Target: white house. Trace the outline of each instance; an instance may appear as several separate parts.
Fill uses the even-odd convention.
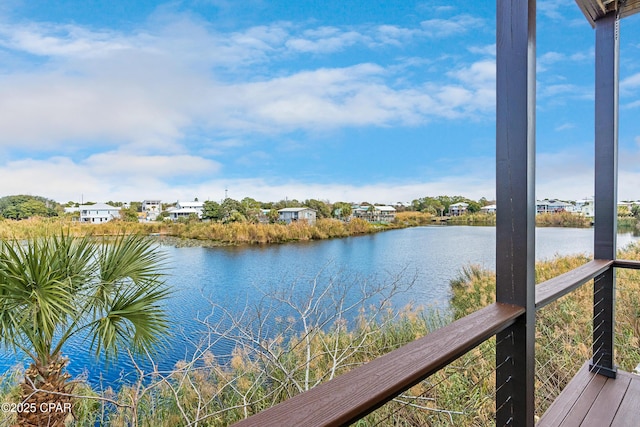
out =
[[[156,220],[158,216],[162,211],[162,207],[161,200],[157,199],[151,200],[144,200],[142,203],[142,214],[143,212],[145,217],[146,221],[152,221]]]
[[[98,203],[91,205],[79,205],[80,218],[80,222],[85,223],[103,223],[111,220],[120,218],[120,207],[116,207],[103,203]]]
[[[316,220],[316,211],[310,208],[306,207],[298,207],[296,208],[285,208],[278,210],[279,216],[279,220],[284,222],[288,224],[292,222],[305,221],[310,224],[314,224]]]
[[[204,203],[199,201],[183,202],[178,201],[174,207],[168,210],[169,218],[174,221],[178,220],[180,218],[187,218],[191,216],[191,215],[195,215],[199,218],[201,218],[203,213]]]
[[[460,202],[452,204],[449,207],[449,212],[450,216],[459,216],[467,212],[467,211],[469,204],[464,202]]]
[[[396,213],[396,209],[391,206],[366,205],[364,206],[352,206],[352,215],[357,218],[363,219],[370,222],[392,222],[395,218]]]
[[[494,204],[490,205],[489,205],[481,207],[480,210],[481,213],[491,214],[495,214],[497,206]]]
[[[593,218],[595,214],[595,209],[594,202],[593,198],[588,198],[584,199],[575,201],[575,212],[579,213],[589,218]]]
[[[546,199],[542,200],[536,201],[536,213],[550,213],[569,212],[573,211],[574,207],[571,203],[553,199]]]

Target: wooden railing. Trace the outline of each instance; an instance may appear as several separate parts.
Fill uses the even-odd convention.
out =
[[[348,425],[366,415],[439,370],[513,323],[514,319],[524,312],[523,308],[506,304],[494,303],[404,346],[340,376],[257,414],[235,425],[238,426],[332,426]]]
[[[615,268],[640,268],[640,262],[616,259],[618,147],[618,89],[619,15],[613,11],[595,19],[595,192],[594,261],[535,287],[535,226],[536,0],[497,0],[496,22],[496,303],[337,378],[241,422],[240,426],[298,425],[313,426],[346,425],[364,416],[496,334],[496,408],[496,424],[533,427],[534,423],[535,317],[536,311],[594,278],[593,355],[590,371],[611,377],[617,375],[614,360]]]
[[[512,325],[515,319],[525,312],[522,307],[498,303],[494,303],[404,346],[304,393],[293,397],[236,424],[237,427],[298,425],[311,426],[339,426],[351,424],[449,364],[499,332]],[[536,286],[536,310],[540,309],[614,267],[640,269],[640,261],[618,260],[593,260],[588,263]]]

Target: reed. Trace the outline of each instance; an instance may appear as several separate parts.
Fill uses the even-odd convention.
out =
[[[303,391],[294,384],[303,384],[305,380],[314,383],[330,379],[336,354],[347,354],[335,373],[339,374],[374,359],[458,318],[493,302],[495,298],[495,274],[476,266],[467,266],[451,284],[451,314],[409,306],[396,310],[390,308],[374,323],[364,321],[367,311],[362,311],[354,322],[337,321],[329,327],[307,337],[303,334],[277,335],[263,344],[275,358],[275,363],[268,363],[246,347],[238,346],[226,360],[216,357],[205,349],[192,360],[180,362],[167,375],[155,374],[136,385],[124,386],[112,397],[120,406],[87,402],[76,411],[79,415],[73,425],[102,425],[125,426],[134,425],[179,426],[195,420],[202,426],[226,426]],[[488,425],[494,422],[495,368],[495,338],[486,342],[357,423],[358,426],[389,425],[448,425],[465,426]],[[587,284],[539,311],[536,334],[536,411],[540,416],[591,353],[592,288]],[[640,359],[640,271],[618,270],[618,290],[616,359],[622,369],[631,370]],[[217,224],[199,225],[190,229],[182,223],[181,232],[201,233],[200,227],[206,227],[207,238],[252,241],[314,238],[311,229],[304,226],[249,227],[246,223],[224,228]],[[536,279],[539,283],[590,261],[586,256],[556,257],[536,264]],[[0,401],[7,402],[15,398],[16,379],[8,373],[0,379]],[[321,226],[324,233],[337,233],[354,225],[326,222]],[[634,245],[620,253],[620,258],[640,259],[640,245]],[[295,318],[278,319],[281,330],[287,330]],[[275,236],[269,237],[271,230],[279,230]],[[311,359],[305,350],[311,348]],[[350,352],[357,345],[359,350]]]

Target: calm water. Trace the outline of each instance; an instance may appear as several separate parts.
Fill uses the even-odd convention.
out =
[[[211,313],[211,300],[237,312],[247,303],[255,302],[263,290],[269,290],[279,286],[308,281],[322,271],[327,276],[338,274],[352,278],[358,277],[381,281],[398,274],[404,269],[407,282],[415,276],[416,281],[410,293],[398,296],[395,301],[397,305],[403,305],[410,301],[418,305],[446,307],[449,294],[449,281],[458,275],[463,266],[477,264],[488,269],[495,269],[495,227],[435,226],[396,230],[365,236],[313,242],[266,246],[215,248],[162,246],[172,263],[172,271],[168,281],[174,292],[167,306],[172,322],[172,337],[166,349],[158,359],[160,369],[171,369],[176,361],[187,358],[192,349],[186,340],[197,340],[204,328],[198,321]],[[546,259],[558,254],[592,253],[593,229],[539,228],[536,232],[536,259]],[[69,368],[73,376],[85,372],[92,383],[97,384],[102,376],[105,384],[112,384],[120,377],[129,378],[133,371],[132,364],[124,357],[110,367],[95,361],[86,351],[87,343],[77,339],[64,350],[72,361]],[[14,355],[2,353],[0,357],[0,372],[16,364]],[[640,239],[627,233],[618,234],[618,248]],[[221,342],[215,350],[221,354],[229,354],[229,345]]]

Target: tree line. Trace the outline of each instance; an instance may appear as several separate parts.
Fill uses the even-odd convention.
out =
[[[285,199],[275,202],[262,202],[250,197],[246,197],[240,200],[226,198],[220,202],[214,201],[203,201],[203,208],[202,219],[226,223],[237,222],[257,222],[265,217],[270,222],[277,222],[279,209],[294,207],[307,207],[315,210],[318,219],[327,218],[346,219],[352,214],[352,205],[371,207],[384,204],[365,202],[357,203],[341,201],[331,203],[327,200],[311,199],[302,200],[292,199]],[[79,204],[71,201],[63,205],[50,199],[38,196],[20,195],[0,197],[0,216],[12,219],[24,219],[36,216],[47,217],[63,215],[65,207],[78,207]],[[413,211],[442,216],[448,212],[450,205],[461,202],[468,203],[468,212],[472,213],[479,212],[481,207],[493,203],[484,197],[477,201],[461,196],[440,195],[442,196],[427,196],[415,199],[409,203],[398,202],[392,205],[398,212],[407,211]],[[120,212],[121,220],[133,222],[138,221],[138,213],[142,212],[142,201],[133,201],[126,203],[109,200],[107,204],[121,208]],[[163,211],[157,219],[162,220],[169,216],[167,209],[174,204],[163,204]],[[95,202],[87,202],[83,204],[92,204]]]

